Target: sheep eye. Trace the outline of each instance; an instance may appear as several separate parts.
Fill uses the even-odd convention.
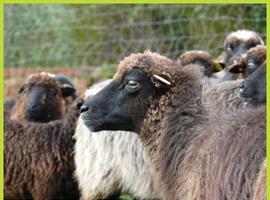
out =
[[[249,62],[247,66],[249,69],[252,69],[256,67],[254,63],[250,62]]]
[[[129,80],[126,85],[125,88],[128,90],[126,91],[133,92],[134,92],[138,90],[139,88],[140,90],[140,83],[138,83],[138,82],[133,80]]]

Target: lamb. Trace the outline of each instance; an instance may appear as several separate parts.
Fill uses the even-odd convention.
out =
[[[66,77],[66,83],[62,82],[58,78],[57,76],[43,72],[35,74],[30,74],[23,85],[20,89],[19,92],[21,95],[15,104],[12,108],[10,112],[10,116],[12,120],[20,121],[47,122],[52,120],[61,119],[65,113],[65,107],[73,102],[74,96],[76,91],[74,87],[71,82]],[[72,100],[68,99],[69,96],[73,96]]]
[[[250,199],[254,195],[253,187],[260,165],[265,157],[265,105],[254,109],[242,110],[236,113],[226,113],[217,115],[205,109],[201,100],[202,86],[200,80],[202,76],[197,66],[185,68],[180,66],[176,62],[155,53],[147,52],[140,54],[132,54],[121,62],[113,81],[106,87],[85,103],[81,108],[81,116],[85,124],[91,131],[96,132],[104,130],[116,130],[133,131],[137,133],[143,144],[158,188],[162,199],[236,199]]]
[[[63,97],[73,91],[61,84],[47,73],[33,74],[26,82],[20,90],[25,92],[25,95],[19,99],[13,108],[16,109],[18,104],[20,109],[16,110],[28,115],[15,115],[15,118],[5,119],[4,128],[5,129],[4,136],[5,141],[4,156],[4,193],[6,199],[35,199],[39,200],[50,199],[59,199],[63,198],[70,199],[79,199],[79,194],[78,187],[72,173],[75,169],[73,158],[73,150],[74,142],[72,138],[75,131],[76,123],[79,113],[79,106],[83,102],[78,98],[66,109]],[[49,114],[44,111],[42,106],[50,106]],[[46,98],[40,95],[40,91],[48,91]],[[40,109],[41,114],[36,112],[35,108]],[[30,106],[30,110],[26,112],[25,109]],[[23,104],[21,100],[26,100]]]
[[[131,132],[117,131],[103,131],[97,134],[92,132],[85,126],[81,117],[80,117],[78,121],[74,138],[76,139],[75,148],[75,163],[76,167],[75,171],[75,175],[78,182],[81,193],[81,199],[102,199],[115,197],[122,192],[126,192],[131,194],[138,199],[158,199],[158,193],[154,190],[153,179],[150,173],[148,164],[146,162],[143,155],[143,147],[137,135]],[[111,80],[106,80],[93,86],[85,92],[85,98],[92,96],[111,82]]]

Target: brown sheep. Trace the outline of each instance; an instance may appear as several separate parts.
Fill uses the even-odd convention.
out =
[[[63,87],[64,85],[47,73],[31,75],[22,88],[25,93],[17,102],[16,106],[13,106],[14,112],[13,118],[5,118],[4,127],[4,137],[5,141],[4,156],[4,191],[5,199],[57,199],[61,198],[70,199],[79,199],[79,194],[78,187],[74,178],[73,173],[75,168],[73,158],[73,147],[75,142],[72,138],[75,131],[76,123],[79,113],[80,100],[79,98],[71,104],[66,104],[64,98],[68,94],[74,94],[73,90],[68,87]],[[39,108],[30,112],[23,110],[23,108],[30,108]],[[16,111],[20,111],[27,114],[16,115]],[[46,98],[40,98],[47,90]],[[40,115],[34,112],[42,112]]]
[[[104,130],[118,130],[133,131],[138,133],[143,144],[151,166],[153,170],[153,175],[162,198],[171,200],[178,199],[212,199],[216,197],[223,197],[214,199],[250,199],[253,195],[253,184],[259,170],[259,166],[265,156],[265,106],[253,110],[248,109],[235,113],[218,114],[207,111],[202,103],[201,97],[202,93],[201,74],[197,66],[183,67],[171,60],[155,53],[146,52],[142,54],[132,54],[121,62],[113,81],[96,95],[84,103],[81,109],[82,117],[86,126],[92,131],[96,132]]]

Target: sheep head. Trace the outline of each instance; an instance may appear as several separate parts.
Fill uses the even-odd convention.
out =
[[[190,64],[196,64],[203,67],[203,72],[206,76],[210,76],[215,72],[221,71],[224,68],[217,62],[215,62],[210,54],[206,52],[198,50],[194,50],[192,51],[188,51],[182,54],[179,58],[179,60],[183,66],[186,66]]]
[[[240,84],[240,96],[247,99],[250,103],[254,105],[265,104],[266,102],[266,62],[264,62],[261,66],[256,69],[256,71],[255,71]]]
[[[258,45],[261,44],[263,45],[264,43],[260,36],[255,32],[248,30],[238,30],[240,31],[233,32],[228,35],[224,42],[224,51],[222,55],[219,59],[220,59],[219,62],[224,64],[226,66],[230,66],[230,65],[238,63],[244,53],[246,53],[249,49]]]
[[[187,102],[193,99],[193,93],[187,92],[188,88],[185,82],[189,83],[191,87],[197,83],[189,80],[186,71],[192,70],[191,74],[196,74],[196,70],[189,68],[183,68],[179,66],[179,62],[174,61],[155,53],[147,52],[141,54],[132,54],[123,60],[119,65],[118,70],[112,82],[106,87],[94,96],[85,102],[85,103],[81,108],[81,114],[85,124],[90,130],[95,132],[105,130],[118,130],[131,131],[140,133],[141,127],[145,127],[146,119],[150,119],[149,115],[152,115],[151,120],[162,120],[163,116],[163,113],[169,112],[167,104],[173,104],[173,107],[178,105],[178,101],[168,101],[174,95],[183,95],[180,93],[178,93],[176,88],[182,87],[183,94]],[[199,69],[196,66],[196,68],[199,73]]]
[[[51,74],[44,72],[33,74],[29,75],[19,90],[20,96],[16,103],[16,106],[12,109],[11,118],[15,120],[22,121],[42,122],[46,122],[62,118],[65,113],[66,109],[66,105],[63,97],[68,97],[75,94],[75,90],[73,85],[66,83],[62,84],[62,82],[56,79],[56,75]]]

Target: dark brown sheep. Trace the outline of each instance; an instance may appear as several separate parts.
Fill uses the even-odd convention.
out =
[[[21,94],[10,112],[11,119],[22,122],[26,121],[41,122],[46,122],[63,118],[66,111],[66,107],[73,102],[73,99],[69,99],[69,96],[75,96],[75,89],[72,85],[67,83],[63,83],[55,78],[57,76],[43,72],[41,73],[33,74],[28,77],[22,87],[20,88],[19,93]]]
[[[78,187],[73,177],[73,172],[75,168],[73,158],[73,150],[74,142],[72,138],[75,131],[76,123],[79,114],[79,110],[76,106],[80,106],[80,99],[74,100],[75,90],[72,85],[60,81],[50,74],[46,73],[30,75],[20,90],[23,93],[14,106],[12,101],[5,103],[5,114],[8,115],[8,111],[12,106],[11,118],[5,116],[4,127],[5,134],[4,165],[5,184],[4,189],[6,199],[57,199],[61,198],[72,199],[79,199],[79,194]],[[73,95],[72,99],[67,98]]]
[[[82,117],[87,127],[94,132],[104,130],[123,130],[137,132],[144,145],[149,160],[162,198],[171,200],[178,199],[233,199],[251,199],[253,195],[253,187],[259,167],[265,156],[265,106],[250,110],[249,109],[234,113],[215,114],[210,112],[203,106],[201,98],[202,93],[201,74],[197,66],[181,67],[176,62],[155,53],[147,52],[141,54],[132,54],[121,62],[113,81],[96,95],[87,101],[81,108]]]

